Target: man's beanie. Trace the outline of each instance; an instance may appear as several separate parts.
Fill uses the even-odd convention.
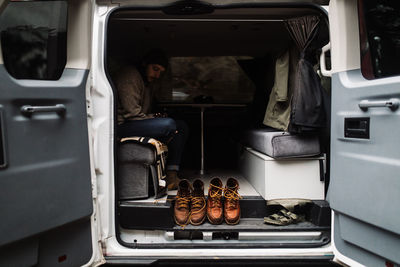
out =
[[[148,64],[158,64],[166,68],[168,67],[168,59],[165,53],[160,49],[154,49],[150,51],[143,57],[142,62],[147,65]]]

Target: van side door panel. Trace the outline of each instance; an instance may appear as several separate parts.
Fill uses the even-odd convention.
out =
[[[332,158],[331,181],[329,191],[329,201],[332,208],[335,212],[335,244],[339,251],[351,251],[360,257],[359,261],[368,265],[374,262],[378,265],[384,264],[384,260],[378,261],[370,259],[366,261],[361,260],[369,258],[369,253],[377,254],[386,259],[399,263],[400,259],[398,252],[400,245],[400,206],[395,203],[399,203],[400,187],[400,154],[398,138],[400,134],[400,113],[387,107],[370,108],[364,111],[359,107],[359,103],[364,100],[375,101],[382,101],[400,97],[399,90],[400,78],[387,78],[374,85],[362,79],[362,73],[358,70],[333,75],[332,79],[333,83],[332,138]],[[359,120],[350,129],[369,132],[369,138],[345,137],[345,121],[350,118]],[[363,127],[361,118],[369,118],[369,124]]]
[[[86,93],[89,69],[65,68],[65,60],[61,68],[60,77],[49,79],[45,77],[41,79],[31,78],[25,73],[26,77],[21,79],[13,78],[6,66],[6,61],[0,60],[0,111],[2,143],[0,147],[0,210],[2,215],[0,222],[0,266],[55,266],[61,264],[69,266],[79,266],[89,262],[92,256],[91,216],[93,212],[93,205],[87,120]],[[14,5],[24,18],[32,18],[35,22],[35,16],[25,15],[43,9],[44,5],[49,4],[58,12],[66,12],[65,3],[58,8],[59,1],[52,2],[10,2],[9,5]],[[37,33],[45,32],[43,24],[38,26],[14,25],[10,25],[7,29],[1,28],[2,33],[8,29]],[[62,55],[61,50],[53,54],[48,50],[41,55],[47,55],[49,67],[52,59],[51,55]],[[66,47],[53,42],[48,38],[53,48]],[[58,35],[66,37],[65,30]],[[9,67],[14,63],[8,60]],[[35,54],[31,50],[27,55]],[[30,8],[22,8],[27,4]],[[47,18],[44,14],[42,22]],[[52,35],[57,30],[51,30]],[[4,12],[8,10],[8,5]]]
[[[0,189],[0,209],[4,215],[0,221],[0,246],[12,243],[36,236],[41,239],[43,233],[61,226],[66,226],[60,228],[60,239],[64,228],[79,228],[85,225],[89,225],[88,230],[85,234],[88,242],[80,243],[78,250],[87,249],[91,257],[90,215],[93,211],[91,193],[91,185],[85,99],[85,89],[88,74],[88,70],[66,70],[59,81],[17,81],[8,75],[3,65],[0,65],[0,95],[6,148],[7,166],[1,170]],[[60,115],[55,112],[34,113],[30,116],[21,114],[21,108],[26,105],[35,106],[53,106],[62,103],[66,108],[65,115]],[[57,242],[65,242],[69,239],[64,239]],[[71,223],[75,223],[75,227],[70,225]],[[56,230],[55,236],[59,235]]]
[[[376,65],[373,68],[361,59],[360,55],[373,54],[371,41],[381,37],[379,32],[369,32],[370,44],[366,46],[360,39],[354,40],[359,34],[359,28],[352,30],[358,23],[358,9],[357,0],[331,0],[330,15],[333,66],[332,85],[331,154],[331,181],[329,187],[328,199],[334,212],[334,243],[338,251],[345,256],[368,266],[385,266],[385,261],[400,264],[400,204],[400,147],[399,143],[400,129],[400,112],[397,103],[400,98],[400,74],[366,78],[365,71],[375,70],[375,76],[382,74],[383,65],[377,64],[380,59],[376,58],[370,62]],[[380,49],[379,53],[388,57],[396,57],[396,53]],[[396,52],[400,52],[399,47],[393,46]],[[363,49],[370,47],[370,53]],[[350,65],[357,61],[358,66]],[[364,26],[360,24],[361,33]],[[367,1],[359,1],[359,4]]]

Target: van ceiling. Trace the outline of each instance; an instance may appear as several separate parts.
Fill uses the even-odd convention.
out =
[[[144,53],[150,48],[162,48],[171,56],[222,56],[226,55],[247,56],[263,56],[269,53],[278,53],[286,48],[292,40],[284,24],[285,19],[313,14],[322,14],[318,9],[311,8],[256,8],[216,9],[212,14],[189,16],[171,16],[155,10],[149,11],[122,10],[114,12],[110,17],[108,31],[108,46],[110,54],[121,57],[129,57],[133,60]]]

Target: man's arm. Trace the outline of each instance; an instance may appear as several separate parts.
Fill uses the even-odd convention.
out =
[[[143,90],[145,90],[144,84],[142,79],[139,73],[136,69],[130,69],[122,71],[117,82],[119,101],[124,111],[123,115],[125,119],[141,119],[152,118],[152,115],[143,113],[142,101]]]

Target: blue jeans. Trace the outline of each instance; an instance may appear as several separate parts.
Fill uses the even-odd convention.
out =
[[[117,127],[117,131],[118,137],[122,138],[131,136],[150,137],[158,140],[164,143],[167,143],[168,149],[167,170],[174,170],[178,171],[184,148],[188,135],[188,126],[184,121],[178,120],[176,121],[171,118],[153,118],[149,119],[127,121]],[[178,131],[178,133],[174,132]]]

